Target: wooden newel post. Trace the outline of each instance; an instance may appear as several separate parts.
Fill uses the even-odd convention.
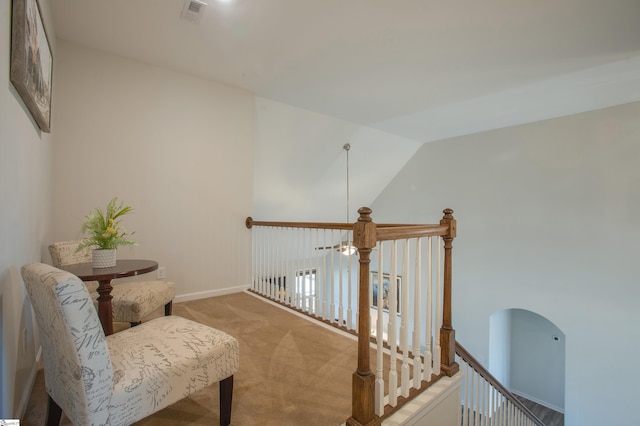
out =
[[[380,424],[375,415],[374,407],[375,391],[375,376],[370,368],[370,351],[369,347],[370,337],[369,294],[369,286],[370,254],[376,243],[376,225],[370,217],[372,209],[363,207],[358,210],[360,216],[353,229],[354,245],[358,248],[359,258],[359,292],[358,300],[359,304],[358,331],[358,361],[357,368],[352,377],[352,415],[347,421],[347,425],[353,426],[372,425]]]
[[[441,225],[448,225],[449,229],[448,234],[443,237],[444,243],[444,272],[443,295],[443,313],[442,326],[440,331],[441,349],[441,370],[448,376],[452,376],[459,371],[459,366],[455,361],[455,331],[452,326],[452,304],[451,300],[452,288],[452,244],[453,240],[456,236],[456,221],[453,217],[453,209],[445,209],[443,219],[439,220]]]

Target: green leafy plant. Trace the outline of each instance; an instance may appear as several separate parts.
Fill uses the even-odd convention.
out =
[[[122,202],[118,203],[117,197],[114,197],[108,204],[105,212],[100,207],[93,210],[86,216],[82,226],[83,235],[87,235],[78,246],[77,251],[90,246],[95,246],[101,249],[115,249],[121,245],[138,245],[135,241],[126,238],[136,232],[129,233],[120,225],[121,217],[131,212],[132,208],[129,206],[124,206]]]

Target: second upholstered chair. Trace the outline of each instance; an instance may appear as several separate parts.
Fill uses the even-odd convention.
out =
[[[112,297],[112,317],[114,322],[128,322],[133,326],[140,324],[143,318],[164,305],[165,315],[171,315],[172,309],[172,301],[175,296],[175,283],[168,281],[154,281],[121,282],[113,284]],[[53,266],[57,268],[63,267],[71,264],[91,262],[91,248],[86,248],[76,251],[81,241],[72,241],[54,242],[48,247],[52,258]],[[94,281],[84,282],[93,300],[97,304],[98,295],[97,291],[98,283]]]

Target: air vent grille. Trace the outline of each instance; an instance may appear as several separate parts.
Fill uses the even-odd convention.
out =
[[[182,11],[181,18],[194,23],[199,23],[201,17],[207,5],[208,4],[204,2],[199,0],[186,0]]]

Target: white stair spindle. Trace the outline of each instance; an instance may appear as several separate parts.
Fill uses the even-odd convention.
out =
[[[430,382],[433,372],[432,335],[433,325],[432,321],[433,315],[433,293],[432,286],[433,280],[432,243],[433,245],[432,237],[427,237],[427,281],[426,298],[427,298],[425,307],[426,311],[426,327],[425,348],[423,378],[425,381]]]
[[[344,324],[344,314],[343,299],[343,295],[344,287],[343,289],[344,275],[343,260],[344,256],[340,252],[339,259],[339,283],[338,306],[338,323],[341,328]],[[342,238],[341,236],[340,244],[342,244]]]
[[[422,238],[417,238],[416,241],[415,267],[414,280],[414,313],[412,341],[413,365],[413,388],[418,389],[421,387],[422,371],[422,364],[420,354],[420,336],[421,298],[421,288],[422,284],[421,271],[421,248]]]
[[[384,330],[383,300],[379,277],[382,272],[383,258],[383,245],[381,241],[378,245],[379,254],[378,252],[378,274],[377,307],[376,332],[377,353],[376,364],[375,406],[375,414],[380,417],[384,412],[384,375],[383,371],[384,349],[383,328]],[[372,283],[372,275],[370,272],[370,283]]]
[[[331,269],[330,267],[331,272],[330,297],[330,317],[329,319],[331,323],[335,323],[336,319],[335,290],[335,264],[334,260],[335,254],[335,250],[331,249],[330,251],[331,265]],[[335,230],[331,230],[331,241],[335,241]]]
[[[410,383],[409,350],[408,334],[409,330],[408,318],[409,292],[410,287],[409,284],[409,239],[404,239],[403,267],[402,274],[405,278],[405,283],[404,288],[399,288],[399,293],[401,298],[400,309],[401,329],[400,327],[401,343],[401,351],[403,356],[401,370],[401,395],[406,398],[409,396]]]
[[[351,251],[352,243],[351,231],[348,231],[348,236],[347,240],[348,244],[347,253],[347,268],[348,278],[347,285],[348,289],[347,312],[347,329],[352,330],[353,328],[353,313],[352,304],[353,282],[356,281],[352,279],[352,255]]]
[[[327,272],[327,257],[325,253],[322,258],[322,286],[323,290],[321,300],[321,316],[325,321],[327,318],[327,300],[328,288],[329,282]],[[327,229],[323,229],[323,238],[322,247],[326,247],[327,241],[326,235],[327,233]]]
[[[463,368],[464,376],[464,398],[463,413],[463,417],[462,426],[469,426],[469,400],[470,396],[469,393],[469,389],[471,385],[471,380],[469,368],[467,362],[462,362],[461,364]]]
[[[397,394],[398,380],[396,368],[397,356],[397,296],[396,292],[397,262],[397,240],[393,240],[391,251],[390,273],[388,298],[389,302],[389,310],[388,343],[390,347],[390,361],[389,384],[389,404],[394,408],[397,404]],[[384,290],[384,274],[379,270],[378,277],[378,291],[381,292]]]

